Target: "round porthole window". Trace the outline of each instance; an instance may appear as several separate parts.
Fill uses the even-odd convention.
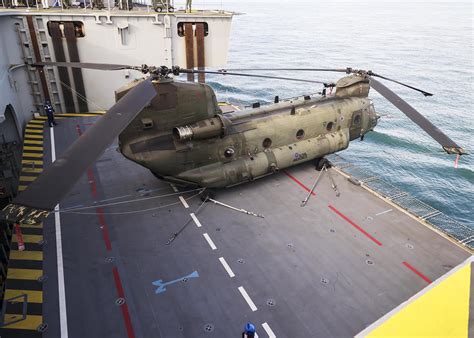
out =
[[[299,129],[296,134],[296,138],[299,140],[303,139],[304,137],[304,131],[303,129]]]
[[[226,158],[230,158],[235,154],[235,150],[232,148],[230,147],[226,149],[225,148],[224,155]]]
[[[327,131],[331,131],[333,128],[333,122],[328,122],[326,126]]]
[[[262,145],[265,149],[269,148],[272,144],[272,142],[270,138],[265,138],[263,141]]]

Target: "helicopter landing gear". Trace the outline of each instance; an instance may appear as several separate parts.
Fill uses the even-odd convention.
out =
[[[205,189],[200,193],[200,197],[201,201],[206,202],[209,198],[214,199],[216,194],[214,189]]]
[[[323,157],[321,158],[319,158],[315,159],[315,168],[318,172],[319,171],[323,170],[324,167],[328,168],[331,167],[330,161]]]

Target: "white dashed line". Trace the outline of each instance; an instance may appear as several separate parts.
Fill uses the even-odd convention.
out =
[[[217,248],[214,243],[210,237],[207,233],[204,233],[203,235],[206,240],[211,248],[212,250],[216,250]]]
[[[219,260],[229,275],[231,279],[232,278],[236,276],[235,275],[230,267],[223,257],[220,257]]]
[[[244,298],[251,309],[252,311],[256,311],[257,309],[256,305],[254,303],[247,293],[243,287],[244,286],[240,286],[238,289],[243,297]]]
[[[179,198],[181,202],[185,208],[189,208],[189,206],[186,201],[182,196],[179,196]]]
[[[190,215],[193,220],[197,226],[198,227],[202,227],[202,225],[198,219],[195,215],[194,213],[190,213]]]
[[[267,322],[264,322],[262,325],[262,326],[266,332],[268,334],[269,338],[276,338],[276,336],[270,327]]]
[[[179,192],[179,191],[175,185],[174,184],[170,184],[170,185],[174,192]]]
[[[392,209],[388,209],[388,210],[383,211],[376,214],[375,216],[379,216],[390,212],[392,211]]]

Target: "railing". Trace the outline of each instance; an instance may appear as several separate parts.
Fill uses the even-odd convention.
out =
[[[434,228],[444,233],[470,249],[474,249],[474,229],[451,218],[445,214],[421,201],[391,184],[382,180],[379,176],[375,175],[369,168],[353,164],[338,154],[333,154],[326,157],[330,160],[331,164],[350,176],[352,181],[362,184],[372,190],[381,195],[393,203],[406,210],[411,214],[428,223]]]

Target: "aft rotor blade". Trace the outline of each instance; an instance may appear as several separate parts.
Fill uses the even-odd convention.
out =
[[[393,79],[391,79],[375,73],[370,73],[371,76],[373,76],[381,78],[385,80],[393,82],[406,87],[412,89],[421,93],[425,96],[433,96],[433,94],[420,89],[404,83],[398,81]]]
[[[91,127],[48,168],[39,176],[37,180],[31,183],[26,190],[18,195],[3,211],[8,221],[18,222],[35,223],[47,216],[66,195],[85,171],[104,151],[113,141],[116,137],[150,101],[156,94],[156,90],[150,80],[144,80],[125,95],[101,118]]]
[[[326,82],[319,81],[294,78],[287,77],[271,76],[257,74],[239,73],[223,71],[209,71],[205,70],[185,69],[179,69],[180,73],[190,73],[197,74],[201,73],[208,74],[212,74],[225,75],[236,76],[249,77],[260,78],[275,79],[282,80],[299,82],[314,83],[323,84],[327,86],[333,86],[333,84],[329,84]]]
[[[97,63],[91,63],[69,62],[48,62],[38,62],[30,65],[33,66],[55,66],[59,67],[80,68],[90,69],[103,70],[114,70],[133,69],[137,69],[139,67],[128,65],[113,64]]]
[[[426,132],[436,141],[440,144],[447,153],[454,154],[465,154],[464,150],[427,119],[400,97],[382,83],[372,78],[370,80],[370,86],[383,96]]]

